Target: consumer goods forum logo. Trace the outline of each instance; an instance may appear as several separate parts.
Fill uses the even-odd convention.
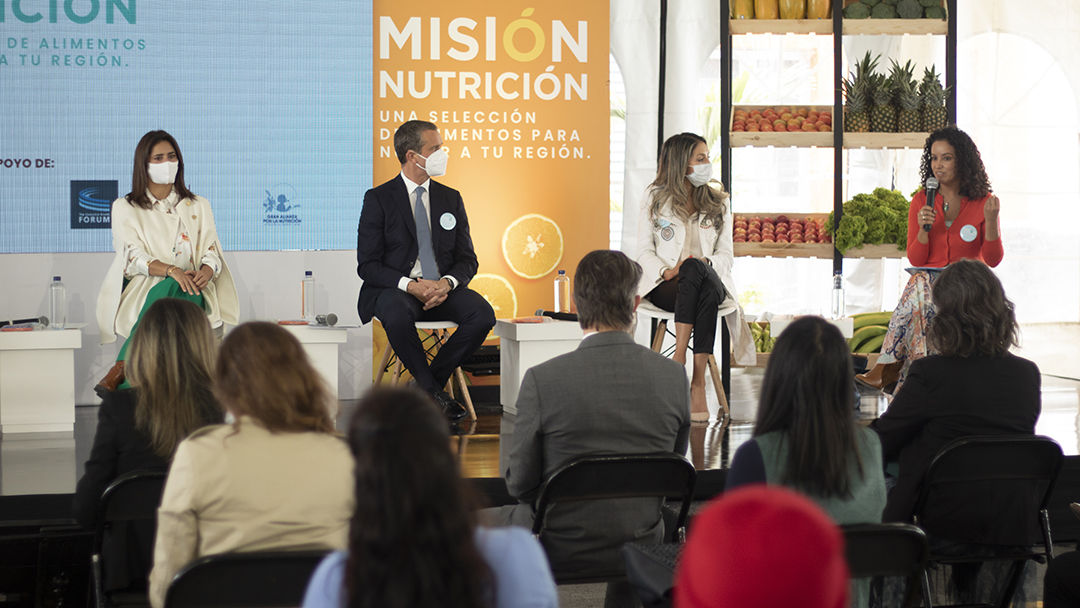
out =
[[[70,184],[70,229],[90,229],[103,228],[107,229],[111,227],[110,217],[111,205],[118,196],[118,182],[114,180],[72,180]]]
[[[300,205],[298,193],[294,187],[286,183],[278,183],[264,190],[264,196],[262,200],[263,218],[263,225],[299,225],[302,221],[300,214]]]

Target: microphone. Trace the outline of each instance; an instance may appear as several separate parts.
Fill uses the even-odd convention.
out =
[[[577,322],[578,318],[576,313],[567,313],[551,311],[547,311],[541,308],[536,310],[534,314],[537,316],[546,316],[557,320],[572,321]]]
[[[938,180],[935,177],[931,176],[927,178],[925,183],[926,199],[926,206],[933,208],[939,186]],[[929,232],[931,228],[931,224],[925,224],[921,227],[927,232]]]
[[[331,327],[337,324],[338,319],[337,315],[333,313],[328,313],[324,315],[316,315],[316,324],[322,326],[329,326]]]
[[[10,325],[33,324],[39,324],[44,327],[49,325],[49,320],[45,315],[33,318],[8,320],[0,321],[0,327]]]

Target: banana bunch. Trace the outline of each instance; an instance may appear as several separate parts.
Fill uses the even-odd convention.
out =
[[[749,326],[753,337],[757,352],[765,353],[770,352],[773,348],[775,340],[771,335],[770,324],[766,322],[750,322]]]
[[[852,316],[853,322],[853,334],[849,341],[849,347],[853,353],[866,354],[879,352],[883,344],[892,312],[879,312],[875,313],[865,313]]]

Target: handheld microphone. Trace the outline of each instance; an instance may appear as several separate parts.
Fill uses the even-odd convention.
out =
[[[23,319],[6,320],[0,321],[0,327],[10,325],[33,324],[39,324],[44,327],[49,326],[49,319],[44,315],[39,317]]]
[[[543,309],[537,309],[534,314],[537,316],[544,316],[559,320],[578,322],[578,318],[576,313],[567,313],[551,311],[547,311]]]
[[[927,178],[925,183],[926,199],[926,205],[932,209],[936,199],[937,191],[939,187],[939,182],[935,177],[931,176]],[[927,232],[929,232],[931,228],[931,224],[925,224],[921,227]]]
[[[328,313],[324,315],[316,315],[316,324],[322,326],[327,326],[331,327],[336,325],[338,318],[336,314],[332,313]]]

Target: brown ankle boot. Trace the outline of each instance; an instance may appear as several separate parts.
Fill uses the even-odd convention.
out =
[[[104,398],[107,393],[114,391],[125,380],[124,365],[124,361],[121,360],[116,362],[103,378],[99,382],[94,388],[94,392],[101,398]]]
[[[863,374],[859,374],[855,376],[856,381],[868,387],[880,390],[891,385],[895,385],[897,381],[903,365],[902,360],[890,363],[878,363],[869,371]]]

